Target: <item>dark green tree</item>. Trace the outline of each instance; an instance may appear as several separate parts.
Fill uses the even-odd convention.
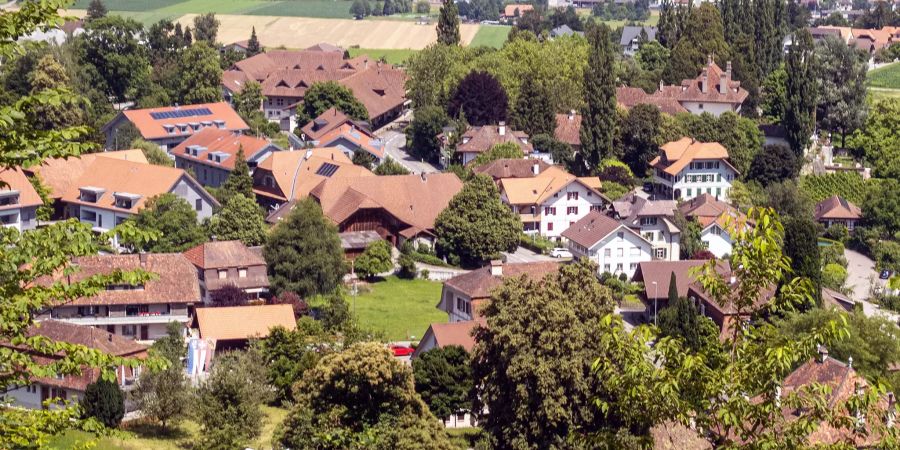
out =
[[[658,153],[659,128],[661,122],[659,109],[655,105],[639,104],[632,108],[627,114],[620,128],[622,146],[624,147],[624,153],[623,160],[637,176],[641,177],[645,175],[649,167],[649,163]]]
[[[469,396],[472,386],[472,377],[470,365],[470,356],[463,347],[456,345],[452,345],[431,349],[413,360],[412,365],[416,390],[434,415],[444,420],[459,412],[471,410],[471,402]]]
[[[786,75],[785,84],[785,94],[784,115],[782,125],[785,129],[790,147],[798,157],[802,157],[807,147],[815,125],[815,114],[818,101],[816,80],[817,72],[816,54],[814,50],[812,37],[807,30],[803,29],[796,32],[794,36],[793,45],[789,48],[785,68]]]
[[[479,154],[470,164],[473,167],[479,167],[496,160],[501,159],[520,159],[525,157],[522,148],[515,143],[509,142],[500,144],[496,144],[487,151]]]
[[[574,149],[567,143],[557,140],[553,135],[541,134],[531,137],[531,141],[535,149],[538,149],[539,151],[549,153],[552,157],[554,164],[564,167],[571,172],[573,171],[571,167],[575,159]]]
[[[111,381],[101,378],[87,386],[84,395],[80,401],[85,417],[93,417],[108,427],[116,429],[124,416],[125,411],[124,404],[124,393],[115,381]]]
[[[247,161],[242,147],[238,151],[236,156],[234,168],[228,175],[225,181],[218,192],[218,200],[224,205],[234,196],[239,194],[249,199],[255,199],[255,195],[253,192],[253,181]]]
[[[313,83],[305,93],[302,111],[302,116],[298,114],[298,124],[305,124],[314,119],[333,106],[355,120],[368,120],[368,112],[365,107],[354,95],[350,89],[334,81]]]
[[[440,10],[439,19],[437,27],[438,42],[445,45],[459,45],[460,41],[459,23],[459,10],[454,0],[444,0]]]
[[[882,100],[873,104],[862,130],[857,130],[849,141],[849,146],[860,151],[872,167],[874,177],[881,178],[890,178],[900,180],[900,98]]]
[[[248,246],[255,246],[262,245],[266,239],[267,229],[261,209],[253,198],[248,198],[243,194],[239,193],[231,196],[224,204],[223,208],[210,218],[208,225],[208,234],[219,240],[239,240]]]
[[[366,6],[366,0],[356,0],[351,4],[350,11],[351,15],[357,18],[361,18],[365,17],[370,14]]]
[[[85,21],[89,22],[93,20],[102,18],[106,16],[108,12],[107,8],[102,0],[91,0],[88,6],[85,17]]]
[[[207,43],[211,46],[215,46],[216,42],[217,34],[220,23],[216,18],[214,13],[208,13],[199,15],[194,18],[194,27],[193,40],[197,42],[205,41]]]
[[[322,355],[329,352],[329,346],[322,342],[327,342],[324,330],[320,323],[310,318],[305,318],[300,320],[296,329],[292,331],[280,326],[273,327],[266,338],[254,343],[266,364],[268,384],[275,388],[275,402],[286,403],[293,401],[292,387],[299,380],[303,379],[306,372],[314,367]]]
[[[724,37],[724,30],[720,14],[716,7],[711,3],[705,3],[695,8],[691,8],[685,20],[679,40],[672,50],[670,63],[663,78],[670,84],[680,84],[682,80],[697,77],[710,56],[714,56],[718,61],[723,62],[729,59],[731,54],[730,48]]]
[[[271,231],[263,252],[267,265],[271,286],[276,295],[284,291],[294,292],[302,297],[331,292],[338,286],[347,268],[336,227],[324,215],[318,203],[308,198],[298,202],[286,219],[280,223]]]
[[[120,16],[110,16],[94,20],[86,24],[86,32],[75,38],[75,54],[82,67],[82,76],[90,79],[90,83],[96,86],[119,102],[139,97],[140,92],[149,86],[150,64],[145,46],[139,42],[138,37],[143,34],[143,28],[141,24],[131,19],[127,19]]]
[[[761,103],[762,113],[765,119],[777,123],[782,124],[786,117],[785,110],[787,102],[787,91],[786,87],[787,79],[787,74],[784,64],[766,77],[761,90]]]
[[[616,98],[614,66],[615,56],[609,33],[609,28],[604,24],[588,26],[587,35],[590,46],[587,65],[584,72],[585,105],[582,111],[582,120],[580,132],[581,150],[576,156],[578,169],[575,175],[583,175],[595,173],[601,160],[614,155],[613,142],[615,133],[616,111]]]
[[[681,30],[678,22],[678,18],[676,14],[675,7],[670,0],[664,0],[661,4],[660,15],[657,34],[657,41],[667,49],[672,50],[678,42]]]
[[[436,162],[440,160],[442,143],[438,138],[438,135],[443,132],[443,127],[450,121],[442,107],[426,105],[415,110],[415,116],[406,131],[407,143],[407,147],[413,155],[431,162]]]
[[[179,59],[178,68],[180,83],[178,96],[180,103],[188,105],[192,104],[217,102],[222,100],[221,80],[222,72],[219,62],[219,53],[205,41],[199,41],[182,52]]]
[[[491,298],[480,310],[487,323],[476,328],[472,364],[474,386],[473,411],[491,443],[499,448],[527,448],[556,449],[571,448],[570,435],[576,431],[586,434],[599,431],[607,425],[612,426],[594,406],[596,379],[591,376],[591,366],[597,355],[596,332],[603,317],[613,311],[613,301],[609,290],[600,284],[596,276],[597,265],[582,258],[573,264],[560,266],[559,272],[546,275],[541,281],[524,277],[510,278],[492,292]],[[533,310],[541,305],[554,305],[536,316]],[[481,414],[485,407],[489,413]]]
[[[816,223],[811,216],[790,216],[783,217],[784,227],[784,242],[783,249],[784,255],[791,259],[791,267],[795,275],[809,279],[813,283],[814,289],[813,296],[818,303],[820,296],[820,291],[822,283],[822,278],[820,254],[817,240],[818,230]]]
[[[255,25],[251,31],[251,35],[248,41],[246,55],[248,57],[261,53],[262,49],[255,30]]]
[[[383,162],[376,167],[373,172],[377,175],[383,176],[392,175],[406,175],[410,174],[409,170],[408,170],[401,164],[388,156],[386,156]]]
[[[794,152],[789,148],[782,145],[771,145],[763,148],[761,152],[757,153],[752,162],[748,173],[747,174],[747,179],[756,181],[765,186],[773,182],[778,182],[796,177],[799,173],[800,169],[800,162]]]
[[[882,229],[888,235],[895,233],[900,229],[900,198],[897,194],[900,190],[900,181],[893,179],[884,179],[879,182],[870,188],[868,193],[862,206],[862,210],[866,223],[870,226]]]
[[[438,215],[435,224],[438,251],[445,255],[454,255],[467,265],[477,265],[486,260],[494,257],[503,251],[512,251],[518,244],[522,229],[522,223],[518,216],[500,201],[498,188],[491,178],[485,175],[476,175],[466,183],[461,191],[453,197],[447,208]]]
[[[474,126],[495,125],[507,119],[508,105],[508,97],[503,87],[497,79],[488,72],[472,71],[460,81],[448,103],[448,116],[453,117],[459,117],[462,112],[469,124]]]
[[[718,335],[718,328],[712,320],[700,315],[693,303],[687,299],[676,295],[675,300],[670,302],[668,306],[659,312],[658,322],[660,335],[681,338],[687,348],[694,352],[710,349],[703,348],[710,344],[715,345]]]
[[[390,271],[393,267],[392,254],[392,247],[386,240],[379,240],[369,244],[365,250],[354,262],[354,271],[364,278],[370,278],[378,274]]]
[[[351,159],[354,164],[365,168],[371,170],[376,161],[375,157],[367,151],[361,150],[354,152]]]
[[[516,129],[526,132],[530,136],[541,134],[553,135],[556,125],[556,120],[550,91],[530,74],[526,74],[523,79],[518,98],[515,104],[512,116],[512,122]]]
[[[815,73],[818,84],[818,105],[815,117],[820,127],[838,133],[841,137],[840,146],[845,146],[846,137],[862,126],[866,116],[866,89],[865,84],[867,67],[865,55],[854,47],[848,47],[843,40],[830,36],[816,47],[816,62],[819,69]]]
[[[28,120],[43,130],[63,128],[83,124],[84,120],[82,108],[78,104],[71,101],[67,101],[57,105],[36,104],[29,109]],[[70,79],[65,68],[54,56],[48,54],[42,57],[28,75],[28,79],[31,86],[31,93],[35,94],[52,89],[71,89]]]
[[[123,237],[122,243],[136,250],[158,253],[181,252],[206,241],[206,233],[198,223],[197,214],[193,207],[185,200],[171,193],[166,193],[149,199],[137,214],[128,219],[139,229],[160,233],[159,239],[149,243],[133,242],[127,237]]]

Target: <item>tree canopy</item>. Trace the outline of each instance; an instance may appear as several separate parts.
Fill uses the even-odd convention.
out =
[[[486,72],[474,71],[461,80],[448,104],[448,116],[453,117],[458,117],[462,114],[472,126],[495,125],[507,119],[508,97],[502,86],[495,77]]]
[[[472,388],[472,377],[470,365],[470,356],[463,347],[456,345],[451,345],[432,349],[413,359],[412,364],[415,382],[415,388],[434,415],[441,419],[445,419],[458,412],[471,410],[470,392]]]
[[[614,156],[613,139],[615,134],[616,104],[615,75],[612,70],[614,59],[613,45],[610,40],[608,27],[604,24],[589,26],[587,32],[590,48],[587,65],[584,70],[584,87],[585,97],[580,134],[581,150],[576,156],[576,175],[595,174],[601,159]]]
[[[458,8],[454,0],[444,0],[440,9],[439,19],[437,27],[438,43],[445,45],[459,45],[460,41],[459,22],[459,13]]]
[[[134,242],[126,237],[121,241],[136,250],[158,253],[181,252],[206,241],[206,234],[198,222],[196,210],[187,201],[171,193],[167,193],[148,199],[142,209],[129,219],[137,228],[158,233],[161,238],[151,243]]]
[[[230,197],[221,210],[210,218],[208,225],[208,232],[210,236],[214,236],[219,240],[239,240],[248,246],[256,246],[261,245],[266,241],[267,229],[260,206],[252,199],[241,194],[237,194]]]
[[[333,107],[355,120],[369,120],[368,112],[364,105],[356,98],[350,89],[334,81],[315,82],[305,91],[302,112],[302,117],[298,117],[298,124],[305,124],[314,119],[330,108]]]

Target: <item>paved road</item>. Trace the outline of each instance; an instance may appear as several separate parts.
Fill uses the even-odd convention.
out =
[[[516,251],[512,253],[508,253],[504,252],[503,254],[507,263],[522,263],[527,262],[550,261],[561,261],[563,260],[544,255],[538,254],[523,247],[518,247]]]
[[[405,135],[399,131],[393,130],[382,130],[375,133],[385,142],[385,147],[387,155],[399,162],[410,171],[414,173],[430,173],[439,172],[438,169],[429,163],[418,160],[409,155],[405,149]]]
[[[882,280],[878,280],[878,274],[875,269],[875,262],[859,252],[848,249],[843,253],[848,262],[848,271],[847,286],[852,289],[852,295],[854,300],[868,300],[870,288],[873,280],[877,283],[883,284]]]

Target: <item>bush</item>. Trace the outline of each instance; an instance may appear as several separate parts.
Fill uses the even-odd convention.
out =
[[[412,279],[416,278],[416,268],[414,259],[408,255],[401,255],[399,262],[400,269],[398,274],[400,278],[408,279]]]
[[[826,229],[823,235],[824,237],[844,244],[848,241],[850,236],[848,229],[844,225],[840,224],[836,224]]]
[[[430,13],[430,5],[428,1],[426,1],[422,0],[417,2],[415,7],[416,13],[421,14],[426,14]]]
[[[428,280],[430,276],[430,271],[427,269],[422,269],[420,273],[420,277],[425,280]]]
[[[842,290],[846,281],[848,275],[846,270],[841,265],[834,263],[828,263],[822,270],[822,282],[825,287],[835,290],[840,291]]]
[[[523,247],[540,254],[549,254],[552,249],[556,247],[557,243],[537,234],[531,235],[525,234],[523,233],[520,239],[520,245]]]
[[[413,261],[431,265],[442,266],[446,267],[450,266],[438,257],[432,254],[428,254],[417,252],[411,252],[407,254]]]
[[[88,385],[81,403],[86,418],[93,417],[106,426],[110,428],[114,428],[118,426],[124,416],[125,411],[124,404],[124,394],[116,382],[102,379]]]
[[[390,271],[393,267],[392,254],[392,247],[386,240],[379,240],[369,244],[363,254],[358,257],[355,261],[355,268],[356,272],[365,278],[370,278],[378,274]]]

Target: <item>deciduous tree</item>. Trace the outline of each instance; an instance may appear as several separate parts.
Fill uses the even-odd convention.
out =
[[[179,97],[182,104],[188,105],[192,104],[217,102],[222,100],[221,80],[222,72],[219,62],[219,53],[205,41],[199,41],[182,52],[179,59],[178,70],[180,77],[180,86]]]
[[[900,99],[887,99],[874,103],[863,128],[855,132],[849,142],[851,147],[861,150],[867,161],[872,164],[873,176],[881,178],[890,178],[900,180]]]
[[[195,42],[199,42],[204,41],[211,46],[215,46],[216,42],[217,34],[220,23],[213,12],[199,15],[194,18],[194,29],[193,38]]]
[[[36,104],[29,112],[28,120],[36,126],[46,130],[81,125],[84,121],[82,107],[75,99],[68,99],[58,105]],[[51,89],[66,88],[71,89],[70,80],[65,68],[51,55],[45,55],[37,63],[33,71],[27,75],[31,86],[32,93],[36,93]]]
[[[630,110],[620,128],[620,140],[624,148],[624,154],[623,159],[629,166],[634,173],[641,177],[645,175],[649,167],[649,162],[659,153],[659,139],[660,113],[656,105],[638,104]]]
[[[118,16],[109,16],[90,21],[85,27],[87,31],[75,38],[75,54],[85,71],[82,76],[90,77],[92,82],[108,95],[121,102],[139,97],[141,92],[149,87],[150,73],[150,65],[146,48],[137,38],[143,33],[143,26],[136,21]]]
[[[524,158],[524,152],[516,143],[510,142],[500,144],[496,144],[487,151],[479,154],[471,163],[471,167],[479,167],[493,161],[500,159],[520,159]]]
[[[472,386],[472,377],[470,365],[470,356],[463,347],[456,345],[450,345],[429,350],[413,360],[412,364],[416,390],[434,415],[444,420],[461,411],[471,411],[471,403],[469,396]]]
[[[765,147],[754,157],[747,175],[747,179],[756,181],[765,186],[773,182],[778,182],[796,177],[799,173],[800,169],[800,162],[794,152],[789,148],[782,145],[770,145]]]
[[[208,231],[210,236],[214,236],[220,240],[239,240],[248,246],[255,246],[262,245],[266,239],[267,229],[262,212],[258,204],[252,199],[241,194],[237,194],[230,197],[221,210],[211,217],[208,224]]]
[[[189,387],[182,360],[186,355],[186,349],[182,332],[184,328],[182,324],[173,321],[167,324],[167,335],[156,341],[149,352],[168,361],[169,365],[164,369],[152,371],[146,371],[140,376],[133,392],[132,397],[143,416],[159,422],[163,429],[176,424],[187,416],[189,401]]]
[[[370,278],[378,274],[387,272],[393,269],[392,253],[392,247],[386,240],[379,240],[369,244],[364,251],[354,262],[354,270],[361,276],[365,278]]]
[[[193,207],[185,200],[171,193],[167,193],[147,199],[143,209],[127,220],[139,229],[160,234],[159,239],[151,243],[135,242],[126,236],[119,241],[135,250],[157,253],[180,252],[206,241],[206,235],[203,229],[198,223],[197,214]]]
[[[355,120],[369,120],[368,113],[365,107],[354,95],[350,89],[334,81],[313,83],[305,93],[302,111],[302,116],[298,113],[298,124],[305,124],[314,119],[332,107],[344,113]]]
[[[550,92],[546,87],[536,81],[532,75],[526,74],[522,82],[512,116],[514,125],[517,129],[525,132],[530,136],[541,134],[553,135],[556,125],[556,119]]]
[[[814,50],[812,38],[807,30],[803,29],[795,33],[793,45],[789,48],[785,68],[786,75],[785,84],[785,100],[782,124],[786,131],[788,141],[792,149],[798,157],[802,157],[807,147],[815,125],[814,121],[816,106],[818,102],[818,88],[816,84],[817,72],[816,52]]]
[[[815,73],[818,93],[818,105],[815,117],[819,125],[824,129],[838,133],[841,137],[841,146],[844,146],[846,137],[862,126],[866,116],[866,92],[865,83],[867,67],[864,56],[854,47],[848,47],[845,42],[830,35],[816,49],[816,59],[817,69]],[[789,85],[789,91],[793,87]]]
[[[142,138],[138,138],[131,142],[129,148],[140,149],[147,160],[150,164],[168,167],[174,167],[175,165],[174,161],[170,158],[166,152],[160,148],[157,144],[147,141]]]
[[[383,162],[376,167],[373,172],[377,175],[383,176],[394,175],[406,175],[410,174],[409,170],[408,170],[401,164],[388,156],[386,156]]]
[[[450,121],[445,112],[441,107],[427,105],[416,109],[414,117],[406,131],[407,147],[413,155],[431,162],[436,162],[440,160],[442,143],[438,138],[438,135],[443,132],[443,127]]]
[[[303,379],[307,371],[315,367],[321,356],[330,352],[325,333],[319,322],[310,318],[300,319],[303,326],[299,326],[293,331],[280,326],[273,327],[266,338],[253,343],[266,363],[267,379],[269,384],[275,388],[275,401],[285,404],[293,401],[292,387],[299,381]]]
[[[470,124],[474,126],[495,125],[507,119],[508,101],[507,94],[496,78],[487,72],[473,71],[460,81],[448,103],[448,116],[457,118],[462,113]]]
[[[106,16],[108,12],[107,8],[102,0],[91,0],[91,2],[89,3],[85,17],[85,21],[89,22],[93,20],[102,18]]]

